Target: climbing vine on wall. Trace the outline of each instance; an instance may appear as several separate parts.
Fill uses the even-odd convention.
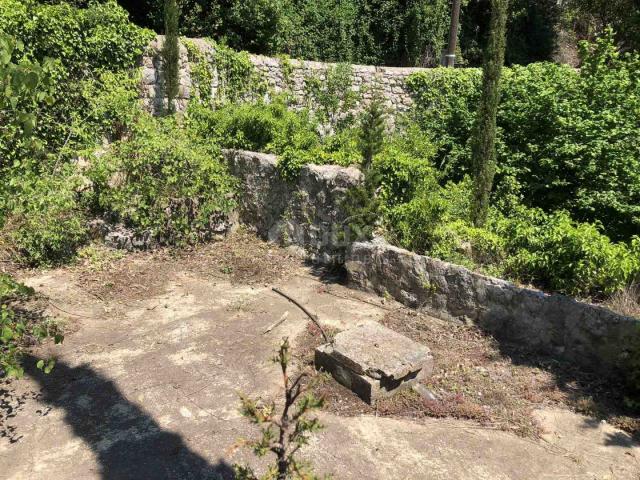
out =
[[[217,97],[218,102],[246,100],[256,99],[265,94],[269,88],[266,80],[256,69],[252,62],[248,53],[244,51],[239,52],[223,45],[211,42],[214,48],[214,60],[219,76],[219,83]]]
[[[202,104],[212,104],[212,85],[214,78],[214,73],[211,61],[206,52],[201,49],[191,40],[183,38],[182,42],[186,47],[191,68],[192,92],[192,100],[195,100]]]

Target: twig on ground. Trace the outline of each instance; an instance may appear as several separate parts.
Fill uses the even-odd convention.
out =
[[[94,317],[90,315],[73,313],[65,310],[55,304],[49,300],[48,303],[49,305],[63,313],[73,316],[78,317],[90,318],[94,318]]]
[[[290,312],[286,311],[284,313],[279,320],[267,328],[262,334],[266,334],[270,332],[286,320]]]
[[[310,313],[305,307],[295,300],[275,287],[272,287],[272,290],[285,298],[294,304],[302,310],[315,324],[319,329],[325,341],[329,343],[330,341],[324,330],[321,326],[316,316]]]

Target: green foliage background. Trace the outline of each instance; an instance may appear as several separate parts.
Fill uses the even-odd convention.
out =
[[[617,51],[610,34],[594,43],[582,45],[583,67],[580,71],[549,63],[534,64],[526,67],[516,66],[505,70],[501,102],[498,113],[497,182],[494,200],[507,213],[515,202],[550,211],[565,209],[577,220],[598,223],[612,238],[625,241],[640,233],[640,138],[637,134],[640,129],[640,72],[638,54],[621,54]],[[439,148],[434,162],[443,170],[447,179],[458,180],[471,171],[471,148],[469,140],[475,121],[474,111],[479,97],[480,72],[473,70],[440,70],[417,74],[409,79],[409,85],[418,103],[416,111],[417,119],[424,131],[434,138]]]

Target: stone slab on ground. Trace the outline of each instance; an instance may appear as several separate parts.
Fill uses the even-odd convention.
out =
[[[412,385],[418,380],[431,374],[433,367],[433,359],[429,348],[412,340],[377,323],[364,323],[346,331],[337,334],[333,342],[318,347],[315,352],[316,367],[330,372],[337,381],[353,391],[365,401],[373,405],[377,399],[387,397],[402,389]]]

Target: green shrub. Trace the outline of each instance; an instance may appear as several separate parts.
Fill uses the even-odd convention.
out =
[[[105,69],[113,71],[134,66],[139,57],[154,35],[150,30],[142,29],[129,22],[128,13],[113,0],[89,2],[88,8],[77,8],[65,2],[50,5],[31,0],[0,0],[0,30],[23,41],[27,49],[27,55],[38,60],[47,57],[59,59],[68,71],[78,73],[90,69]]]
[[[91,131],[89,112],[91,97],[85,96],[87,83],[97,79],[103,71],[117,72],[135,67],[140,56],[154,35],[151,31],[142,29],[129,22],[127,12],[113,0],[90,2],[87,8],[77,8],[65,2],[50,5],[35,1],[0,0],[0,30],[14,37],[24,45],[24,49],[13,51],[14,62],[35,61],[43,62],[46,57],[51,57],[46,78],[51,88],[50,101],[41,105],[38,112],[38,123],[33,133],[33,140],[41,146],[37,161],[41,170],[72,158],[72,150],[78,146],[84,147],[89,139],[80,133]],[[23,161],[34,157],[33,153],[17,146],[9,153]],[[98,139],[101,132],[97,131],[90,139],[91,143]]]
[[[23,59],[19,61],[12,61],[12,57],[22,54],[25,48],[22,42],[0,32],[0,126],[0,172],[5,168],[17,166],[28,156],[32,156],[38,148],[37,142],[33,140],[32,134],[38,125],[37,120],[40,115],[40,110],[48,103],[52,102],[53,85],[50,76],[55,72],[55,65],[50,59],[40,62]]]
[[[355,118],[354,109],[361,95],[353,89],[353,70],[350,64],[338,64],[334,66],[329,66],[322,76],[318,74],[305,78],[305,97],[308,103],[308,107],[317,117],[321,124],[329,128],[331,132],[339,131],[353,125]]]
[[[266,103],[262,101],[236,104],[227,103],[214,110],[197,105],[189,108],[188,125],[201,137],[212,139],[223,147],[275,153],[283,153],[287,147],[293,147],[299,149],[310,149],[319,144],[320,138],[316,130],[316,125],[306,111],[294,112],[288,109],[284,98],[276,97],[272,102]]]
[[[383,149],[386,125],[386,112],[383,103],[383,99],[379,96],[375,96],[370,103],[364,110],[360,116],[358,142],[363,160],[363,168],[366,170],[372,166],[373,158]]]
[[[348,165],[359,164],[361,160],[355,130],[347,129],[322,137],[318,130],[318,123],[307,110],[295,111],[288,108],[286,96],[276,96],[268,103],[263,101],[235,104],[227,103],[214,110],[200,105],[191,105],[187,117],[189,128],[200,137],[209,139],[224,148],[243,149],[278,154],[280,170],[284,177],[291,180],[296,178],[300,168],[306,163]]]
[[[160,243],[171,244],[196,241],[207,238],[211,229],[234,205],[233,198],[235,183],[226,170],[218,148],[211,144],[204,144],[170,118],[159,120],[143,115],[129,137],[113,144],[106,154],[95,160],[87,172],[94,184],[94,190],[97,206],[105,214],[140,232],[150,232]]]
[[[493,204],[511,206],[516,199],[528,206],[541,208],[548,212],[565,208],[577,221],[601,223],[606,234],[615,240],[627,240],[640,233],[640,128],[638,113],[640,109],[640,57],[636,54],[619,54],[609,34],[596,43],[582,45],[582,69],[577,71],[568,67],[547,63],[505,69],[501,104],[498,114],[498,167]],[[439,145],[435,163],[442,166],[446,179],[458,180],[470,171],[470,139],[479,92],[479,75],[478,71],[438,69],[416,74],[410,78],[408,83],[416,100],[416,117],[423,129]]]
[[[73,124],[73,136],[80,140],[78,145],[87,145],[92,149],[97,136],[101,136],[112,142],[126,137],[143,113],[139,91],[140,79],[140,72],[136,70],[127,70],[119,72],[102,72],[94,79],[83,82],[83,97],[88,101],[84,120]]]
[[[21,175],[19,181],[15,181],[8,197],[5,201],[6,221],[1,234],[6,244],[23,260],[32,265],[49,265],[62,263],[73,257],[77,248],[87,239],[86,217],[79,204],[77,191],[84,181],[80,177],[69,172],[65,172],[54,175],[37,175],[33,173],[26,175]]]
[[[432,170],[431,173],[422,175],[421,180],[415,187],[415,191],[411,195],[409,200],[386,209],[385,222],[390,238],[400,246],[419,253],[432,254],[438,247],[441,254],[449,250],[457,250],[458,245],[452,246],[451,239],[447,239],[443,227],[450,222],[458,220],[461,211],[467,214],[469,205],[469,182],[458,185],[452,183],[443,188],[439,185],[437,176]],[[442,259],[453,261],[458,258],[447,254]]]
[[[0,379],[6,376],[18,378],[23,376],[24,370],[20,362],[27,347],[35,341],[41,341],[49,337],[53,337],[56,343],[61,343],[64,339],[58,328],[53,322],[34,315],[24,315],[21,309],[16,310],[15,306],[26,300],[35,293],[33,289],[17,282],[5,274],[0,274]],[[55,363],[51,358],[47,360],[39,360],[35,366],[49,374]]]
[[[417,150],[412,148],[410,138],[401,134],[384,147],[382,151],[374,158],[373,169],[378,179],[380,190],[380,195],[385,205],[389,207],[410,202],[414,197],[419,187],[424,183],[430,184],[439,180],[439,175],[434,168],[431,159],[433,152],[428,143],[419,146]]]
[[[503,238],[508,255],[505,265],[505,270],[507,274],[524,282],[530,282],[552,290],[574,295],[593,296],[600,296],[613,293],[624,288],[637,278],[640,273],[640,240],[634,239],[631,246],[621,243],[615,243],[600,233],[594,225],[576,222],[564,211],[546,214],[540,210],[521,208],[509,217],[497,217],[490,228]]]
[[[181,11],[181,23],[186,36],[224,38],[233,48],[271,55],[286,53],[295,58],[326,61],[415,66],[437,64],[449,28],[450,6],[446,0],[282,0],[184,0],[179,2]],[[149,0],[145,2],[131,2],[130,11],[137,14],[138,18],[160,30],[162,25],[162,0]]]

